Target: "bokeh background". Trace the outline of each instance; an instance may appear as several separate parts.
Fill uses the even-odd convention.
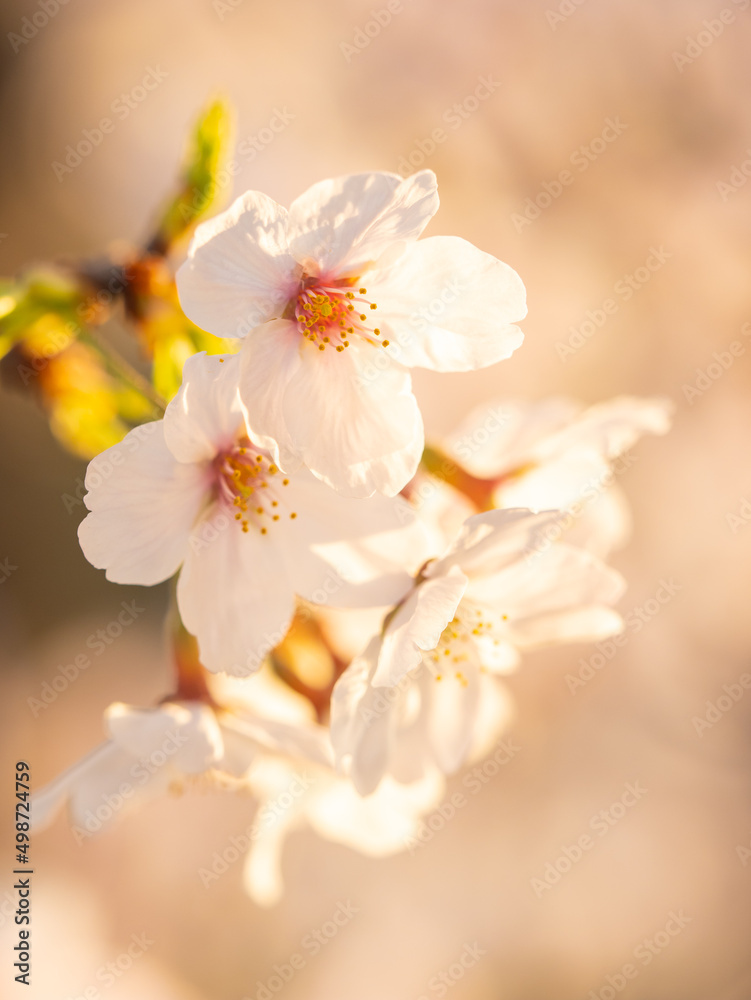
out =
[[[514,265],[528,285],[526,344],[510,362],[473,375],[415,377],[429,434],[447,432],[477,400],[565,393],[590,403],[621,393],[666,395],[676,402],[675,430],[666,438],[644,440],[620,482],[632,503],[635,527],[631,545],[612,560],[629,580],[623,613],[644,604],[668,578],[681,589],[585,687],[572,694],[565,680],[593,650],[581,646],[530,656],[510,682],[517,708],[511,732],[523,751],[421,851],[377,862],[299,832],[285,854],[286,897],[277,908],[261,912],[242,894],[239,864],[206,890],[196,872],[249,821],[249,801],[213,792],[160,802],[79,849],[63,820],[34,840],[33,998],[73,1000],[97,983],[96,972],[143,932],[155,942],[124,976],[98,994],[112,1000],[238,1000],[251,997],[343,900],[360,911],[283,989],[284,1000],[412,1000],[443,995],[430,982],[476,941],[486,954],[445,992],[455,1000],[612,1000],[620,968],[680,910],[691,920],[621,992],[631,1000],[747,1000],[751,993],[748,929],[751,916],[750,692],[699,737],[693,721],[750,667],[751,526],[728,520],[751,495],[751,350],[689,402],[684,391],[735,340],[751,317],[751,184],[733,170],[751,158],[751,14],[742,3],[683,0],[403,0],[373,38],[364,33],[383,0],[226,0],[68,0],[17,53],[9,38],[41,5],[5,0],[0,13],[0,273],[11,274],[32,261],[94,255],[114,239],[142,240],[174,177],[192,121],[212,93],[224,92],[238,107],[237,141],[261,134],[278,111],[290,121],[253,155],[242,155],[234,192],[259,187],[284,204],[318,178],[367,169],[399,169],[405,157],[437,171],[443,207],[427,232],[458,234]],[[31,397],[0,390],[0,559],[15,567],[0,585],[2,692],[2,893],[10,887],[12,766],[19,756],[31,761],[37,787],[102,739],[101,711],[113,700],[144,704],[163,695],[170,680],[160,632],[166,594],[111,586],[83,560],[75,537],[82,506],[65,507],[85,468],[58,448]],[[147,610],[49,709],[34,717],[26,701],[134,596]],[[554,888],[538,897],[531,883],[635,780],[649,792]],[[58,180],[51,166],[154,67],[165,77],[74,171]],[[665,263],[571,356],[557,349],[654,249],[664,250]],[[513,218],[566,168],[575,178],[530,225]],[[21,995],[13,979],[8,897],[3,894],[0,996]],[[581,171],[571,159],[601,135],[609,118],[627,126]],[[474,93],[483,77],[494,90],[453,127],[452,108]],[[447,137],[431,152],[427,139],[442,126]]]

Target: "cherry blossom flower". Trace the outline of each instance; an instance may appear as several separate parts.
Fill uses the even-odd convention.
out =
[[[615,482],[618,460],[646,433],[661,435],[669,431],[673,406],[667,399],[622,396],[587,408],[567,398],[555,397],[536,403],[496,400],[474,410],[441,445],[445,455],[483,483],[476,484],[485,495],[480,502],[500,508],[525,507],[535,510],[558,508],[572,515],[564,521],[567,540],[604,556],[626,542],[630,527],[630,514],[625,495]]]
[[[115,703],[105,711],[105,725],[109,739],[34,795],[32,802],[32,825],[36,831],[48,826],[67,802],[74,835],[79,842],[162,795],[179,791],[199,781],[240,788],[251,763],[260,752],[287,754],[325,763],[331,758],[326,736],[310,728],[212,706],[200,701],[167,701],[155,708],[146,709]]]
[[[162,420],[141,426],[91,462],[86,476],[88,514],[78,530],[85,557],[116,583],[152,585],[171,577],[182,566],[177,586],[177,602],[185,627],[198,639],[202,662],[210,670],[244,675],[257,669],[269,650],[281,641],[292,618],[296,594],[318,603],[360,606],[389,604],[408,589],[410,563],[414,569],[425,558],[423,530],[401,498],[354,500],[338,495],[304,469],[289,475],[282,474],[268,450],[257,445],[246,429],[237,390],[238,358],[198,355],[186,361],[183,384]]]
[[[340,769],[350,776],[360,794],[370,794],[387,773],[400,780],[413,780],[429,765],[451,774],[465,761],[488,698],[495,696],[485,672],[504,673],[517,665],[520,650],[560,643],[602,639],[621,630],[623,622],[611,606],[624,589],[621,577],[588,552],[563,543],[544,545],[544,531],[561,516],[558,512],[535,513],[518,509],[488,512],[470,517],[445,557],[428,563],[419,575],[411,593],[387,616],[383,629],[338,680],[332,699],[332,740]],[[508,708],[499,702],[497,729]]]
[[[267,818],[256,825],[245,863],[244,884],[249,895],[258,905],[273,906],[283,895],[282,854],[287,835],[295,830],[309,828],[325,839],[346,846],[370,857],[385,857],[404,851],[417,836],[424,816],[439,805],[445,793],[445,781],[437,769],[426,770],[418,780],[405,784],[386,777],[372,796],[364,798],[359,795],[350,781],[336,774],[333,768],[314,765],[304,766],[305,781],[299,781],[301,761],[296,763],[267,755],[257,757],[248,775],[248,785],[259,801],[259,815]]]
[[[319,182],[293,202],[288,211],[260,192],[246,191],[226,212],[199,226],[177,281],[181,305],[191,320],[218,337],[243,337],[241,391],[253,439],[271,450],[275,464],[289,470],[301,461],[323,481],[352,496],[398,493],[414,475],[424,444],[423,426],[407,369],[416,366],[444,372],[479,369],[509,357],[524,337],[514,324],[526,315],[525,290],[517,274],[507,265],[459,238],[439,236],[417,241],[438,206],[435,174],[426,170],[405,179],[391,173],[365,173]]]

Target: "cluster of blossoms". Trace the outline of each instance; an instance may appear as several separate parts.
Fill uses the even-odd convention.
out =
[[[77,830],[143,758],[159,758],[127,806],[203,778],[249,790],[259,805],[245,873],[249,893],[262,904],[276,900],[281,888],[280,846],[287,830],[305,822],[332,839],[376,855],[402,850],[443,796],[446,776],[489,751],[507,724],[511,708],[502,681],[526,648],[597,640],[620,631],[621,577],[601,561],[626,536],[628,509],[614,482],[614,463],[644,432],[665,433],[670,413],[664,401],[623,398],[586,410],[561,398],[541,404],[490,403],[445,441],[427,448],[409,368],[451,372],[479,369],[508,358],[524,339],[516,324],[526,313],[524,284],[510,267],[457,237],[418,238],[438,207],[435,176],[424,170],[406,180],[381,172],[317,183],[286,210],[260,192],[247,192],[222,214],[199,226],[176,282],[182,307],[191,321],[215,336],[240,342],[237,353],[193,355],[184,365],[182,385],[160,420],[137,428],[90,463],[80,541],[87,559],[115,583],[153,585],[177,575],[176,604],[182,626],[176,692],[152,709],[113,704],[106,714],[107,742],[36,796],[33,818],[39,828],[67,801]],[[287,804],[266,824],[263,815],[282,796]]]

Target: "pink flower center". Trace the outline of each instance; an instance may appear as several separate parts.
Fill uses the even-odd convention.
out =
[[[279,471],[266,454],[251,443],[247,436],[242,436],[231,449],[219,453],[214,460],[215,479],[218,498],[235,509],[234,518],[241,526],[243,532],[247,532],[251,524],[263,535],[267,534],[268,528],[285,514],[291,519],[296,519],[297,513],[288,509],[283,490],[289,483],[289,478],[279,478]]]
[[[380,328],[369,324],[377,305],[365,298],[368,289],[361,287],[354,292],[348,283],[327,283],[322,279],[303,276],[302,287],[291,305],[300,333],[323,351],[328,346],[334,347],[338,353],[349,347],[352,337],[358,337],[373,345],[388,347],[389,340],[380,341]]]

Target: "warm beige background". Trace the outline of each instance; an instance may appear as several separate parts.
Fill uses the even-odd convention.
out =
[[[340,47],[370,20],[373,2],[241,1],[221,18],[208,0],[72,0],[16,55],[6,38],[37,5],[6,0],[1,15],[0,272],[11,273],[30,260],[95,252],[114,237],[140,239],[173,176],[188,124],[213,90],[224,90],[239,107],[238,139],[256,134],[279,108],[296,118],[254,159],[246,158],[235,188],[260,187],[284,202],[322,176],[397,165],[489,74],[498,88],[425,162],[438,173],[443,205],[429,233],[457,233],[513,264],[528,284],[527,344],[511,362],[472,376],[417,376],[417,386],[430,431],[446,431],[475,399],[504,393],[534,398],[562,390],[591,403],[616,393],[665,394],[677,400],[676,428],[670,438],[645,441],[621,481],[633,504],[636,530],[631,546],[614,560],[630,581],[624,613],[644,602],[670,576],[683,590],[575,697],[563,679],[591,649],[577,648],[531,657],[511,683],[519,709],[513,732],[524,751],[420,854],[377,863],[304,835],[294,836],[286,856],[287,897],[276,910],[261,913],[240,893],[238,867],[206,891],[195,873],[248,820],[250,803],[214,794],[161,803],[79,850],[63,822],[35,841],[34,987],[23,995],[46,1000],[77,998],[135,933],[148,932],[155,945],[106,995],[107,1000],[237,1000],[249,996],[344,899],[362,911],[284,990],[285,1000],[407,1000],[440,995],[428,983],[475,940],[488,952],[450,991],[451,1000],[573,1000],[593,996],[681,906],[692,922],[622,993],[629,1000],[747,1000],[751,992],[748,940],[751,864],[743,867],[736,847],[751,847],[748,776],[751,693],[699,739],[690,720],[749,668],[751,527],[732,532],[725,518],[751,496],[749,352],[690,406],[681,389],[751,322],[750,184],[723,200],[716,186],[750,155],[751,13],[728,1],[736,20],[682,73],[672,58],[723,4],[687,0],[585,0],[553,31],[544,0],[406,0],[391,24],[348,62]],[[19,568],[0,586],[4,711],[1,790],[7,794],[16,757],[28,757],[40,784],[100,739],[100,712],[112,699],[145,702],[164,693],[168,677],[158,638],[164,594],[114,588],[84,562],[60,494],[73,491],[83,466],[58,452],[32,402],[2,391],[0,556]],[[134,595],[149,609],[42,717],[33,720],[25,701]],[[649,794],[551,891],[537,900],[529,882],[635,779]],[[50,165],[152,67],[161,66],[169,76],[74,172],[58,183]],[[647,258],[652,245],[672,256],[575,356],[562,362],[554,347]],[[602,130],[608,116],[629,126],[534,223],[518,233],[510,218]],[[1,996],[22,995],[13,982],[6,923],[0,973]],[[4,799],[0,838],[10,843],[10,807]]]

